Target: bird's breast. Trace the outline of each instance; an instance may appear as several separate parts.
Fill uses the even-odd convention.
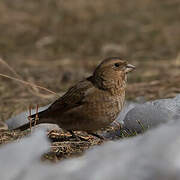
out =
[[[62,125],[59,125],[66,129],[81,130],[97,130],[101,128],[103,128],[107,126],[114,121],[117,117],[122,108],[124,103],[125,93],[120,93],[119,95],[113,96],[108,93],[103,92],[99,93],[99,92],[92,95],[94,96],[87,96],[83,104],[71,110],[64,114],[64,117],[65,121],[63,121]]]
[[[89,117],[89,119],[98,119],[101,121],[106,121],[111,122],[115,120],[118,114],[121,110],[124,104],[125,94],[126,93],[122,92],[118,95],[112,96],[114,95],[110,95],[107,93],[101,92],[103,93],[98,93],[94,96],[89,99],[84,107],[84,112],[87,112],[87,114]]]

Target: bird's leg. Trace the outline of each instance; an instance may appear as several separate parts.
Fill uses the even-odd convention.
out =
[[[102,140],[104,140],[106,139],[102,136],[92,132],[89,132],[87,133],[98,138]]]
[[[79,141],[88,141],[86,139],[81,137],[77,135],[71,130],[67,131],[72,135],[72,137],[78,140]]]
[[[73,138],[77,138],[76,137],[75,133],[71,130],[67,131],[70,133]]]

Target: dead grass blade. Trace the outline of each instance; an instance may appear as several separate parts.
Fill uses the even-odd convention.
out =
[[[44,87],[37,85],[36,84],[25,81],[23,79],[12,67],[1,58],[0,59],[0,63],[2,64],[16,76],[17,78],[10,76],[9,76],[5,74],[0,73],[0,76],[10,79],[15,81],[20,82],[20,83],[25,85],[28,86],[28,90],[30,90],[32,94],[36,95],[36,96],[49,99],[50,98],[52,98],[52,95],[47,95],[40,93],[39,94],[39,89],[43,90],[52,94],[59,97],[60,96],[56,93]],[[29,88],[29,87],[33,88],[33,90]]]
[[[58,94],[44,87],[30,83],[31,82],[27,82],[23,80],[12,77],[7,75],[3,74],[0,73],[0,76],[5,77],[9,79],[14,80],[29,86],[33,87],[37,87],[38,88],[46,91],[57,96],[60,96]]]
[[[7,70],[8,69],[20,79],[22,79],[20,75],[7,63],[1,58],[0,59],[0,63],[4,65],[6,68],[7,66]]]

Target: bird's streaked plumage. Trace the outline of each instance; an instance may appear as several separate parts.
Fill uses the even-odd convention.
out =
[[[125,61],[117,57],[105,59],[102,63],[98,65],[93,74],[89,77],[79,82],[75,85],[70,88],[63,96],[58,99],[46,110],[42,112],[38,113],[38,119],[37,124],[44,123],[53,123],[59,125],[63,129],[71,131],[74,130],[81,130],[89,132],[92,132],[107,126],[115,120],[122,109],[124,103],[125,97],[125,92],[127,77],[127,73],[131,71],[135,68],[134,66],[129,64]],[[23,125],[16,129],[24,130],[30,127],[28,122],[27,124]],[[35,114],[29,117],[35,120]]]

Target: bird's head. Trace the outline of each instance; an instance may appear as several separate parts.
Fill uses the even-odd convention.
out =
[[[132,65],[127,63],[128,62],[117,57],[112,57],[104,60],[98,65],[94,72],[93,76],[96,82],[100,87],[106,89],[113,88],[119,88],[125,84],[126,83],[127,75],[130,72],[135,69],[135,66]]]

